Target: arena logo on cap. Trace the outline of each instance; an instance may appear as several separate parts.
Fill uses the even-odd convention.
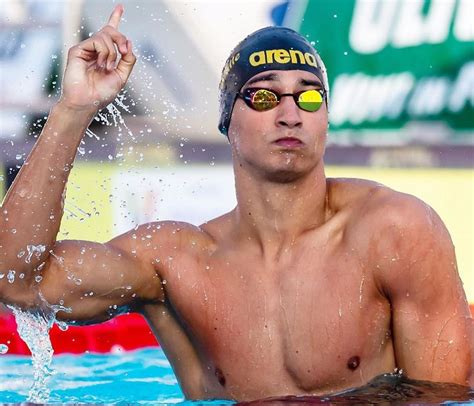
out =
[[[284,49],[273,49],[269,50],[256,51],[249,56],[249,63],[255,67],[264,64],[276,63],[283,64],[307,64],[314,67],[318,67],[315,56],[308,52],[303,53],[303,52],[298,50],[292,49],[288,50]]]

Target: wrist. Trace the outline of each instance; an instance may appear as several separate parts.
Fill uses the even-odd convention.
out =
[[[92,120],[98,111],[98,107],[92,104],[89,106],[79,106],[69,103],[66,99],[62,98],[52,107],[51,113],[59,113],[63,115],[70,115],[78,119],[82,118]]]

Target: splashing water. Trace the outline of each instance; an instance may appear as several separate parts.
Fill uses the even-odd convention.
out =
[[[41,308],[30,311],[24,311],[13,306],[8,306],[13,312],[17,325],[17,329],[20,336],[25,342],[30,350],[32,355],[33,373],[34,379],[32,387],[30,388],[27,402],[42,403],[48,402],[50,390],[47,385],[53,371],[50,367],[53,354],[53,350],[49,336],[49,332],[55,320],[55,316],[58,311],[64,311],[69,312],[72,310],[61,306],[51,305],[47,304],[46,300],[40,294],[40,298],[44,304]]]
[[[34,374],[34,381],[29,393],[28,402],[41,403],[48,401],[50,391],[46,384],[52,374],[50,367],[53,351],[49,336],[49,330],[53,324],[54,314],[48,314],[48,312],[38,311],[34,312],[25,312],[14,307],[10,307],[16,319],[19,334],[28,346],[32,354],[32,359]]]
[[[132,132],[127,126],[123,117],[120,109],[121,109],[128,113],[130,112],[129,106],[125,104],[127,92],[125,90],[118,94],[113,103],[107,105],[105,111],[99,112],[95,119],[97,121],[104,125],[118,127],[121,132],[123,127],[130,136],[134,136]]]
[[[100,137],[99,137],[92,131],[88,128],[86,131],[86,135],[87,135],[91,138],[95,138],[96,140],[100,140]]]

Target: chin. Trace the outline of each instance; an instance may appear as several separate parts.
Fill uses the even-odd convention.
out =
[[[274,183],[285,184],[294,182],[304,176],[306,172],[301,171],[294,168],[282,168],[278,169],[274,169],[266,172],[262,176],[266,179],[264,180]]]
[[[262,154],[258,157],[252,156],[253,159],[244,159],[241,162],[248,172],[253,173],[256,177],[268,182],[280,184],[286,184],[298,181],[299,179],[303,178],[313,171],[320,161],[313,157],[306,157],[301,155],[301,153],[296,154],[292,153],[287,153],[285,154],[279,154],[276,158],[274,154],[269,160],[262,159]]]

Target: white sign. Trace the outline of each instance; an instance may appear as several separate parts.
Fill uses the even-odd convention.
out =
[[[157,169],[138,168],[117,173],[112,181],[114,233],[123,233],[140,224],[160,220],[171,220],[184,221],[198,226],[206,221],[221,215],[233,209],[236,203],[233,172],[231,165],[221,166],[197,166]]]

